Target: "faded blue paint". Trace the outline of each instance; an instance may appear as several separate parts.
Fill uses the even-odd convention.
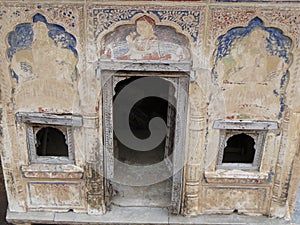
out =
[[[161,21],[171,21],[179,25],[183,31],[188,31],[188,32],[191,36],[193,38],[194,42],[197,42],[198,37],[200,29],[194,29],[196,28],[193,26],[197,26],[195,27],[199,28],[200,20],[200,12],[198,11],[183,10],[173,11],[170,14],[170,11],[164,10],[148,10],[147,13],[152,13],[156,15],[159,19]],[[184,19],[188,17],[193,18],[193,21],[189,23],[186,23]],[[176,16],[174,16],[175,13]],[[195,24],[193,25],[190,24]]]
[[[256,29],[260,29],[267,32],[269,34],[266,38],[267,46],[267,50],[270,55],[279,57],[284,59],[285,63],[289,64],[291,60],[290,57],[290,53],[292,46],[292,41],[289,37],[285,36],[281,30],[276,28],[270,27],[265,27],[263,22],[260,18],[256,17],[252,19],[246,27],[236,27],[229,30],[226,34],[222,35],[218,38],[218,44],[216,49],[214,53],[215,60],[212,72],[214,82],[217,82],[218,75],[215,69],[219,61],[224,57],[229,55],[232,48],[236,42],[241,40],[252,32]],[[279,94],[278,90],[273,90],[273,94],[279,97],[280,108],[278,117],[281,119],[283,115],[285,109],[285,105],[284,94]],[[286,70],[281,77],[280,85],[280,89],[285,88],[289,74]]]
[[[289,72],[287,71],[286,70],[281,79],[280,85],[280,88],[283,88],[284,87],[289,76]]]
[[[43,15],[39,14],[36,14],[33,18],[33,22],[42,22],[46,24],[48,29],[49,30],[48,35],[51,39],[53,39],[56,46],[60,43],[62,47],[68,49],[72,51],[77,58],[78,55],[76,48],[75,50],[76,42],[76,38],[71,34],[65,31],[65,28],[59,25],[55,24],[48,23],[46,19]]]
[[[215,67],[219,60],[228,55],[229,55],[231,48],[237,41],[242,39],[247,36],[253,31],[258,28],[269,33],[269,37],[266,38],[267,43],[267,49],[270,54],[282,58],[284,58],[286,63],[290,63],[290,57],[289,53],[292,45],[292,41],[289,37],[285,36],[281,30],[276,28],[265,27],[263,22],[260,18],[256,17],[250,21],[247,27],[236,27],[229,30],[226,34],[222,35],[218,38],[218,44],[217,48],[214,53],[215,57]]]
[[[20,24],[16,26],[15,30],[9,33],[8,38],[8,42],[10,47],[8,50],[8,56],[11,60],[13,56],[17,51],[24,50],[30,50],[32,46],[33,40],[33,30],[32,23],[23,23],[25,24]],[[76,38],[71,34],[65,31],[65,28],[59,25],[55,24],[48,23],[45,17],[40,14],[36,14],[33,18],[33,23],[40,22],[45,23],[48,29],[48,35],[54,42],[56,46],[60,43],[62,47],[68,49],[72,51],[77,58],[78,55],[76,48],[75,50],[76,44]]]
[[[280,109],[278,117],[280,119],[282,119],[285,108],[285,101],[284,94],[280,94]],[[280,84],[280,88],[284,88],[286,86],[288,78],[289,78],[289,71],[285,71],[285,72],[281,78]]]
[[[11,74],[14,79],[16,79],[17,84],[19,82],[19,78],[17,74],[11,69],[10,72],[11,70]]]
[[[279,99],[280,103],[280,109],[279,113],[278,118],[281,119],[283,118],[283,114],[285,110],[285,103],[284,99],[285,101],[284,94],[281,94],[280,97],[280,101]]]
[[[8,55],[9,59],[12,59],[13,55],[18,51],[23,50],[27,50],[31,49],[31,47],[33,40],[33,33],[32,24],[28,23],[24,23],[24,24],[17,25],[14,31],[9,33],[8,38],[8,42],[10,46],[10,47],[8,50]]]
[[[101,24],[100,28],[95,29],[94,34],[96,40],[97,40],[99,36],[103,31],[108,29],[109,27],[117,22],[126,20],[130,20],[136,15],[144,12],[141,10],[132,9],[128,10],[118,9],[106,8],[108,9],[93,9],[93,14],[94,18],[93,22],[96,27],[100,22]],[[120,16],[115,16],[115,15],[119,15]],[[98,19],[100,20],[102,21],[98,21]]]
[[[99,36],[103,31],[108,29],[112,25],[119,21],[130,20],[135,16],[139,14],[143,15],[148,14],[154,14],[158,17],[160,21],[171,21],[179,25],[182,29],[184,31],[188,32],[196,43],[199,37],[200,25],[200,12],[196,10],[195,11],[189,10],[159,10],[155,9],[151,10],[125,9],[114,9],[108,8],[106,9],[94,9],[92,13],[93,17],[94,17],[93,24],[96,28],[94,34],[96,41],[99,37]],[[101,26],[98,25],[101,24]]]

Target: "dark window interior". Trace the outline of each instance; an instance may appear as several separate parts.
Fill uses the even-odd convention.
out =
[[[68,157],[68,147],[66,143],[66,139],[64,134],[58,129],[51,127],[46,127],[39,130],[36,135],[36,141],[37,141],[36,145],[37,155],[40,156],[63,156]]]
[[[232,136],[228,139],[227,144],[224,150],[222,163],[253,163],[255,152],[255,147],[254,149],[255,142],[253,138],[248,135],[247,135],[243,133]]]

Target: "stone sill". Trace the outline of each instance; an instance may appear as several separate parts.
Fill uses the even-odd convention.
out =
[[[205,174],[205,178],[208,183],[241,183],[252,184],[269,183],[269,174],[267,173],[262,172],[254,171],[232,170],[227,170],[219,169],[217,170],[212,172],[206,171]]]
[[[25,178],[51,178],[70,179],[82,179],[84,174],[84,172],[83,168],[70,164],[65,165],[57,164],[33,164],[29,165],[22,165],[21,168],[22,173]]]

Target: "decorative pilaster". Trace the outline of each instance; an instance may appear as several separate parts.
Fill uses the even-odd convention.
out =
[[[201,173],[201,165],[200,163],[202,159],[202,154],[204,147],[204,118],[197,116],[191,116],[190,120],[189,135],[189,142],[188,147],[189,151],[188,160],[186,167],[186,175],[184,205],[185,205],[184,210],[184,214],[189,215],[194,215],[198,214],[199,210],[199,200]]]
[[[275,172],[273,192],[270,213],[279,217],[287,217],[289,216],[287,211],[288,209],[287,203],[288,195],[292,173],[293,163],[296,153],[298,149],[298,142],[300,122],[300,115],[295,113],[290,115],[290,113],[287,108],[283,122],[282,129],[282,135],[279,154]]]
[[[103,174],[103,163],[102,146],[100,138],[99,140],[100,135],[97,131],[99,130],[99,117],[95,114],[90,115],[84,115],[83,119],[84,121],[84,125],[86,145],[86,180],[87,192],[88,214],[102,214],[106,212],[105,205],[104,197]]]

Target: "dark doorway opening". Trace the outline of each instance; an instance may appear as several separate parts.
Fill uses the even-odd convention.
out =
[[[253,163],[255,152],[255,147],[254,149],[255,142],[253,138],[246,134],[242,133],[233,136],[228,139],[227,144],[227,145],[224,150],[222,163]]]
[[[113,151],[115,160],[114,171],[114,177],[116,181],[111,182],[115,194],[112,199],[112,204],[120,206],[144,206],[169,207],[171,203],[172,179],[172,175],[168,176],[165,180],[145,185],[133,185],[137,180],[148,181],[153,179],[153,171],[149,168],[153,165],[160,165],[156,169],[170,175],[172,172],[165,161],[167,157],[172,155],[175,130],[175,120],[176,112],[175,108],[169,101],[158,96],[146,96],[142,86],[125,92],[128,93],[128,98],[133,95],[136,96],[141,96],[140,100],[131,108],[129,118],[123,118],[128,120],[131,131],[138,139],[147,139],[151,134],[149,128],[149,124],[152,119],[156,117],[163,119],[168,129],[166,137],[153,149],[146,151],[140,151],[131,148],[122,143],[114,133],[113,139],[114,147]],[[175,100],[175,89],[172,83],[162,78],[158,78],[153,88],[157,88],[162,96],[166,96],[173,101]],[[113,102],[119,94],[123,94],[122,89],[131,87],[128,85],[137,80],[143,78],[143,76],[133,76],[117,83],[114,89],[115,93],[113,97]],[[122,170],[116,160],[130,166],[126,167],[126,171]],[[126,180],[126,182],[116,182],[121,180]],[[114,110],[113,117],[117,114]]]
[[[148,138],[151,134],[149,128],[149,122],[155,117],[162,118],[167,125],[168,115],[168,101],[162,98],[158,97],[150,96],[146,96],[136,103],[130,112],[129,117],[129,124],[132,132],[136,137],[140,139],[144,139]],[[129,164],[144,165],[153,164],[164,160],[166,143],[166,138],[155,148],[151,150],[147,151],[137,151],[126,146],[114,135],[114,157],[122,162]],[[114,100],[122,89],[132,82],[133,82],[144,77],[139,76],[135,77],[132,77],[119,82],[115,88],[115,94],[113,98]],[[169,82],[162,79],[160,79],[158,84],[156,88],[159,88],[161,93],[166,96],[168,95],[172,86]],[[132,90],[131,94],[138,95],[144,92],[141,86],[141,89]],[[171,145],[168,154],[171,155],[172,153],[172,147]]]

